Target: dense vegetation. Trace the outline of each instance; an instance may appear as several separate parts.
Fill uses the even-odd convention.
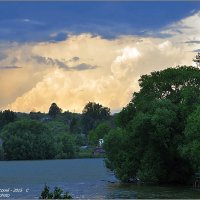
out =
[[[116,122],[117,128],[110,131],[105,138],[105,147],[107,154],[106,165],[113,170],[118,178],[125,182],[137,180],[148,183],[152,183],[185,184],[191,181],[193,175],[200,170],[200,80],[200,71],[198,68],[183,66],[182,67],[170,68],[160,71],[153,72],[149,75],[142,75],[139,81],[140,91],[134,93],[131,102],[118,114]]]
[[[82,149],[79,147],[88,145],[88,135],[91,129],[94,129],[106,120],[107,120],[107,126],[111,125],[112,118],[110,115],[110,111],[108,108],[93,102],[89,102],[84,108],[82,114],[67,112],[62,112],[62,109],[57,106],[56,103],[52,103],[49,109],[49,113],[48,114],[37,112],[30,112],[29,114],[23,113],[14,113],[13,111],[7,110],[0,112],[0,140],[1,138],[0,156],[1,160],[16,160],[49,159],[60,159],[80,157],[92,157],[93,150],[98,143],[98,136],[96,139],[94,147],[89,149]]]

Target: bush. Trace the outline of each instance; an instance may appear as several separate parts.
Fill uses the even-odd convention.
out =
[[[57,187],[55,187],[53,192],[50,192],[50,190],[48,186],[46,185],[45,184],[43,191],[42,191],[40,196],[39,199],[72,199],[71,195],[68,194],[68,192],[63,193],[63,190]]]
[[[1,137],[3,141],[3,144],[4,156],[6,160],[12,160],[43,159],[51,159],[55,157],[55,147],[53,138],[51,133],[46,125],[41,122],[40,122],[33,120],[21,120],[9,124],[5,126],[1,133]]]

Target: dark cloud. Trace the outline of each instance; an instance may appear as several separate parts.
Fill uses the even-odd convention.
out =
[[[80,64],[75,66],[72,68],[78,71],[88,70],[95,69],[98,67],[96,66],[84,63],[82,63]]]
[[[193,50],[193,52],[200,52],[200,49],[195,49],[197,50]]]
[[[70,70],[70,67],[65,64],[64,62],[57,59],[54,59],[47,57],[48,58],[40,56],[36,55],[35,55],[31,57],[33,58],[31,59],[34,59],[37,63],[41,64],[50,65],[54,65],[52,66],[56,65],[61,68],[65,69],[66,70]]]
[[[66,70],[70,70],[70,69],[64,62],[57,59],[54,60],[54,61],[56,65],[58,65],[60,68],[64,68]]]
[[[96,66],[84,63],[79,64],[72,67],[70,67],[64,62],[62,60],[54,59],[47,57],[48,58],[40,56],[36,55],[35,55],[31,57],[33,58],[31,59],[34,59],[37,63],[41,64],[57,66],[68,71],[77,71],[90,70],[95,69],[98,67]],[[81,58],[78,57],[74,57],[71,59],[69,60],[77,61]]]
[[[193,40],[189,41],[184,42],[186,43],[193,44],[200,44],[200,40]]]
[[[75,62],[80,60],[80,58],[76,56],[72,58],[68,61],[71,62]]]
[[[15,66],[0,66],[0,70],[5,70],[18,69],[22,68],[23,67]]]
[[[54,59],[44,57],[42,56],[34,55],[30,57],[37,62],[39,64],[43,64],[50,65],[50,64],[54,65],[55,64],[53,60]]]

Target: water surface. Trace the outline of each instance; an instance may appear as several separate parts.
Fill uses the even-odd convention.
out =
[[[65,191],[68,191],[73,198],[102,199],[117,199],[153,198],[200,198],[200,192],[189,187],[168,187],[138,186],[127,184],[121,184],[110,171],[105,168],[103,159],[73,159],[69,160],[55,160],[33,161],[0,161],[0,196],[2,194],[1,189],[9,189],[10,198],[33,198],[37,199],[40,195],[45,183],[52,189],[56,186],[61,188]]]

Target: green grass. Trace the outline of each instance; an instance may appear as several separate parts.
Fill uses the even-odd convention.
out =
[[[97,155],[94,155],[93,152],[94,149],[92,148],[87,148],[85,149],[80,149],[77,156],[79,158],[102,158],[106,156],[101,154]]]

